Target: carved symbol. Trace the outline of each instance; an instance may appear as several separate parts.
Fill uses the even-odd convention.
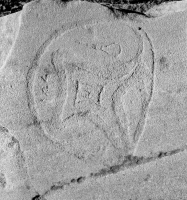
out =
[[[104,135],[111,141],[116,148],[122,148],[126,145],[125,149],[131,148],[136,143],[142,132],[145,122],[147,109],[152,95],[153,77],[153,70],[148,65],[147,70],[144,62],[140,63],[140,56],[141,48],[130,49],[127,40],[132,40],[139,44],[139,38],[131,28],[123,24],[123,28],[121,28],[121,21],[118,25],[117,23],[107,25],[103,24],[96,25],[94,35],[81,27],[75,28],[55,41],[43,55],[40,61],[40,69],[37,69],[37,77],[40,73],[44,74],[39,78],[35,78],[35,86],[39,86],[35,91],[35,102],[39,115],[47,124],[45,129],[54,139],[64,141],[63,136],[63,132],[64,128],[68,128],[68,123],[74,123],[84,118],[90,119],[94,123],[98,125],[104,131],[109,133]],[[112,30],[109,35],[107,32],[112,29],[112,27],[119,28],[119,32],[118,37]],[[150,81],[145,81],[146,78],[145,73],[150,74]],[[98,30],[103,30],[101,35]],[[129,59],[124,59],[126,55]],[[128,51],[131,51],[128,57]],[[125,35],[129,37],[124,37],[124,30]],[[113,40],[117,37],[117,41]],[[136,95],[138,97],[133,99]]]

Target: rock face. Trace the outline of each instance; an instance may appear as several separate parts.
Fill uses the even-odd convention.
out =
[[[165,180],[170,186],[175,180],[166,173],[170,159],[178,159],[185,167],[186,161],[186,100],[187,96],[186,89],[186,35],[185,24],[186,12],[177,13],[161,19],[133,21],[127,18],[116,20],[109,13],[107,9],[97,4],[75,2],[64,5],[54,1],[48,0],[27,4],[21,14],[16,14],[12,26],[11,18],[6,20],[13,30],[10,37],[12,45],[6,45],[2,59],[0,79],[0,168],[0,188],[4,199],[11,200],[26,199],[61,199],[64,195],[66,200],[75,199],[155,199],[156,192],[146,196],[146,192],[137,193],[145,186],[149,192],[155,183],[164,191]],[[140,183],[145,174],[144,165],[149,172],[145,179],[152,179],[151,183],[145,180],[144,186]],[[167,178],[162,181],[161,186],[157,183],[164,165],[163,177],[166,174]],[[160,193],[159,198],[172,199],[170,192]],[[114,184],[119,193],[115,198],[115,191],[111,190]],[[133,182],[134,193],[128,187],[129,182]],[[87,196],[83,195],[84,190],[82,186],[86,187]],[[99,179],[100,189],[95,187]],[[172,169],[177,174],[177,169],[174,165]],[[158,166],[156,172],[153,163]],[[179,177],[183,171],[179,170]],[[138,178],[134,179],[134,172]],[[186,195],[185,190],[181,195]],[[120,185],[125,185],[123,189]]]
[[[21,12],[19,12],[12,14],[12,15],[0,18],[0,28],[1,26],[0,35],[0,67],[3,67],[3,63],[5,65],[7,59],[11,53],[11,51],[10,51],[13,46],[19,31],[19,28],[21,20]]]

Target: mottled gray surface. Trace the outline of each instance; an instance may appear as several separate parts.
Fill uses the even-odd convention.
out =
[[[72,3],[64,7],[51,0],[28,4],[15,20],[17,26],[9,20],[5,23],[12,27],[12,44],[2,59],[0,80],[0,188],[3,198],[7,200],[28,200],[32,199],[57,200],[64,199],[68,200],[81,199],[114,200],[147,199],[186,199],[186,176],[185,172],[186,164],[186,107],[187,89],[186,50],[186,21],[187,13],[183,11],[162,18],[146,20],[142,18],[135,20],[128,18],[117,20],[110,15],[106,9],[96,4],[82,3]]]

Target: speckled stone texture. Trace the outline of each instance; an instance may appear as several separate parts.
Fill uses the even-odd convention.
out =
[[[172,200],[187,199],[187,176],[186,171],[187,155],[186,151],[187,135],[187,97],[186,24],[187,12],[183,10],[155,18],[144,18],[140,16],[133,20],[127,16],[122,19],[114,19],[107,9],[97,4],[92,4],[84,2],[74,2],[64,5],[58,1],[45,0],[30,3],[24,7],[23,11],[1,20],[1,37],[4,42],[0,44],[1,53],[0,62],[0,192],[0,200],[81,200]]]

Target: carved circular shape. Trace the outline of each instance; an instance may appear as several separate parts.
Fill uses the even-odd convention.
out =
[[[123,22],[117,21],[119,22],[100,23],[77,28],[77,29],[73,30],[68,34],[64,36],[64,40],[68,41],[68,47],[73,51],[74,55],[82,60],[82,59],[87,62],[93,63],[100,66],[105,65],[119,59],[128,62],[136,56],[140,43],[138,36],[135,33],[132,28],[128,26]]]
[[[100,100],[105,98],[101,98],[106,83],[112,81],[118,80],[124,76],[128,76],[135,69],[134,65],[140,55],[140,38],[133,29],[121,22],[112,22],[110,23],[101,23],[83,26],[70,30],[61,36],[53,40],[41,56],[37,68],[34,73],[34,78],[32,90],[34,101],[34,106],[38,117],[46,134],[55,140],[64,144],[69,148],[69,152],[74,151],[76,145],[67,137],[71,136],[75,138],[78,131],[88,132],[89,137],[91,137],[90,131],[96,134],[93,138],[87,139],[87,141],[79,144],[79,148],[88,142],[89,144],[86,148],[89,152],[84,153],[85,155],[90,152],[96,151],[92,145],[95,138],[97,134],[105,138],[100,146],[109,144],[118,147],[123,148],[123,144],[128,144],[121,138],[120,128],[116,123],[115,128],[110,127],[109,134],[106,130],[102,130],[102,126],[99,126],[99,120],[97,128],[90,121],[85,119],[91,118],[100,108],[99,114],[102,110]],[[82,125],[79,124],[83,119],[87,121]],[[106,97],[110,100],[111,96]],[[84,158],[88,159],[89,155]],[[117,132],[114,135],[113,131]],[[97,113],[94,117],[96,118]]]
[[[140,55],[142,50],[142,40],[140,36],[133,29],[123,22],[119,22],[97,23],[93,24],[83,25],[68,31],[60,37],[56,39],[53,43],[53,45],[56,45],[60,48],[64,48],[67,52],[66,62],[73,62],[86,63],[86,69],[84,70],[90,71],[95,74],[106,79],[110,76],[110,74],[116,73],[116,77],[124,73],[129,73],[132,69],[132,65],[127,66],[126,64],[128,64],[133,61],[136,61]],[[115,71],[112,65],[116,65],[117,70]]]

